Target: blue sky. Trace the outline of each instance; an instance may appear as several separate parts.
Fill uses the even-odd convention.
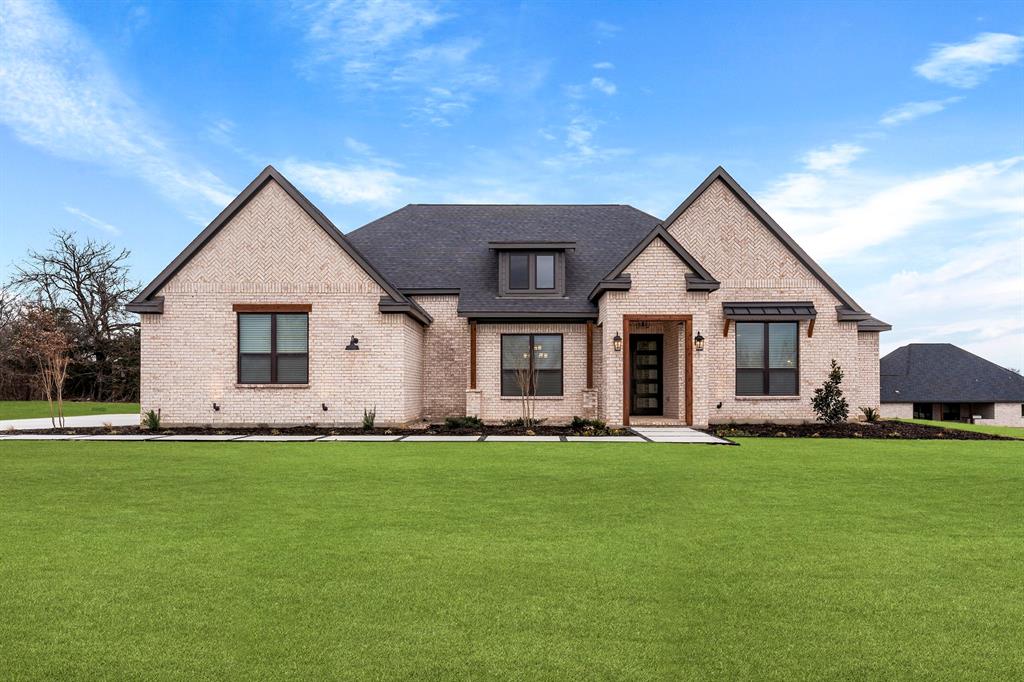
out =
[[[45,246],[49,230],[62,227],[130,248],[135,276],[146,283],[269,162],[275,164],[344,231],[410,202],[629,203],[663,218],[720,163],[867,309],[896,327],[883,336],[883,352],[910,341],[951,341],[1007,366],[1024,367],[1024,8],[1020,3],[452,3],[412,0],[271,3],[33,2],[5,0],[0,9],[0,276],[28,248]]]

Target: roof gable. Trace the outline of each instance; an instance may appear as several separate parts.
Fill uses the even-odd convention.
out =
[[[589,296],[591,300],[596,300],[604,291],[629,289],[629,277],[624,275],[625,270],[657,239],[661,239],[677,257],[694,273],[686,277],[687,290],[710,291],[718,289],[720,283],[690,254],[679,243],[665,228],[661,223],[653,229],[594,287]]]
[[[910,344],[892,351],[880,360],[880,376],[881,402],[1024,402],[1024,377],[951,344]]]
[[[391,307],[404,306],[399,312],[407,312],[423,323],[430,323],[429,315],[406,297],[376,270],[358,250],[350,244],[333,223],[272,166],[268,165],[207,227],[188,244],[185,248],[127,307],[128,311],[140,313],[162,313],[163,298],[155,295],[200,252],[268,183],[274,182],[340,247],[345,251],[360,268],[384,290],[386,296],[383,300]]]
[[[866,320],[871,316],[821,268],[793,239],[739,184],[723,167],[719,166],[695,189],[683,201],[660,225],[668,229],[717,181],[721,181],[736,198],[785,248],[815,278],[840,302],[838,309],[840,320],[851,321]]]

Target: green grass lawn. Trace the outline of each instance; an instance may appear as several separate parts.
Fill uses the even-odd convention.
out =
[[[910,419],[906,420],[895,420],[944,428],[966,430],[1018,438],[1024,439],[1024,428],[1007,426],[981,425],[948,421],[939,421],[916,419]]]
[[[114,403],[86,402],[64,402],[64,415],[67,416],[139,413],[140,407],[138,403]],[[40,401],[0,401],[0,420],[36,418],[50,418],[50,409],[46,400]]]
[[[744,439],[741,447],[640,444],[404,443],[197,443],[0,442],[0,678],[105,679],[375,678],[542,679],[897,679],[1019,679],[1024,670],[1024,443]]]

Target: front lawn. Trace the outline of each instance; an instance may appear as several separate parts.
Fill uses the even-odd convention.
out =
[[[494,443],[206,443],[0,442],[0,678],[96,679],[407,678],[509,679],[966,678],[1019,679],[1024,667],[1020,644],[1024,619],[1024,443],[745,439],[739,447],[642,444]]]
[[[113,403],[91,402],[81,401],[83,402],[64,402],[64,416],[73,416],[139,413],[140,407],[138,403]],[[46,400],[40,401],[0,401],[0,420],[36,418],[50,418],[50,409]]]
[[[918,419],[911,419],[907,420],[893,420],[908,423],[912,423],[943,428],[978,432],[1017,438],[1024,439],[1024,428],[1019,427],[988,425],[982,425],[965,423],[950,421],[938,421]]]

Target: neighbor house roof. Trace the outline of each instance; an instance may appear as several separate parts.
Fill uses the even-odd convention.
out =
[[[998,402],[1024,402],[1024,377],[951,344],[909,344],[893,351],[880,360],[881,402],[956,402],[975,403]]]
[[[596,318],[597,306],[587,298],[593,287],[657,226],[659,219],[628,205],[458,205],[411,204],[347,234],[346,238],[370,258],[383,274],[406,293],[459,292],[459,314],[480,317],[513,317],[525,315],[567,319]],[[558,298],[498,298],[498,261],[492,249],[499,247],[503,244],[553,244],[565,249],[566,296]]]

